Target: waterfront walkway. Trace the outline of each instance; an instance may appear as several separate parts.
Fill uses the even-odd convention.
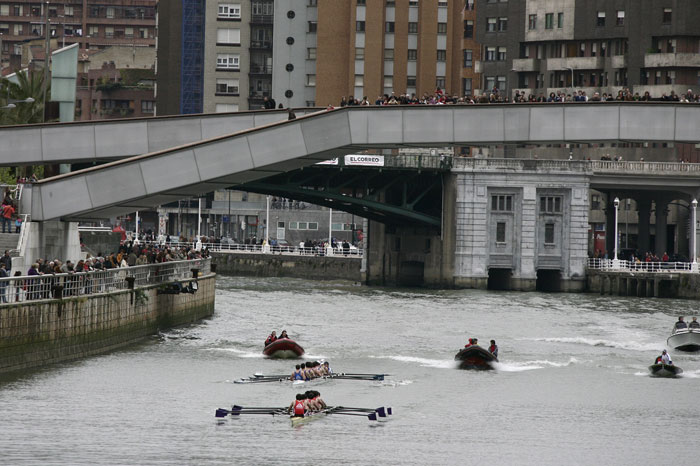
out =
[[[198,259],[194,260],[175,261],[97,271],[10,277],[0,279],[0,306],[6,306],[19,302],[66,297],[85,296],[124,290],[180,281],[194,278],[193,270],[198,270],[198,276],[208,275],[211,270],[211,259]]]

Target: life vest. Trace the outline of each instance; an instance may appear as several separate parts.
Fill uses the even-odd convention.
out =
[[[296,400],[294,406],[294,415],[297,416],[303,416],[305,413],[305,408],[304,401],[302,400]]]
[[[659,355],[656,359],[655,363],[657,364],[661,363],[662,359],[661,355],[660,357]]]
[[[496,345],[492,345],[487,349],[493,354],[495,354],[497,350],[497,346]]]

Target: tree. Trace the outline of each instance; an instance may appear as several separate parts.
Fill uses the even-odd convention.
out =
[[[24,100],[30,97],[34,99],[32,103],[25,102],[17,103],[15,109],[5,109],[0,112],[0,125],[39,123],[43,122],[43,114],[44,104],[42,100],[43,73],[39,72],[28,72],[24,70],[16,73],[18,83],[11,82],[7,79],[3,79],[0,83],[0,102],[6,105],[12,100]],[[50,89],[47,89],[47,95],[46,100],[50,101]]]

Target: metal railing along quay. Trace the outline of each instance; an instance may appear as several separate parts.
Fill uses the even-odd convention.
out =
[[[131,278],[135,288],[193,278],[193,269],[199,270],[199,276],[210,274],[211,259],[194,260],[176,261],[145,265],[86,272],[7,277],[0,279],[0,305],[35,300],[55,298],[60,291],[60,296],[69,297],[91,295],[129,289]]]
[[[587,268],[608,271],[641,272],[675,272],[698,273],[697,262],[693,268],[693,263],[687,262],[663,262],[659,261],[651,262],[640,262],[625,260],[618,260],[616,265],[613,259],[591,258],[587,258]]]
[[[202,249],[206,249],[212,252],[229,252],[259,254],[264,254],[314,256],[327,256],[327,249],[324,247],[312,247],[286,246],[267,246],[259,244],[217,243],[202,243]],[[333,257],[361,258],[363,255],[363,249],[356,248],[352,249],[344,249],[341,247],[335,247],[331,255]],[[191,242],[171,242],[163,243],[148,241],[142,241],[141,244],[151,244],[164,245],[170,247],[195,247],[195,243]]]

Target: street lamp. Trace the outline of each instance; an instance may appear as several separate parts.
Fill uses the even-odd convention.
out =
[[[615,213],[615,226],[614,235],[615,233],[614,240],[614,257],[612,265],[612,269],[616,269],[620,268],[618,257],[618,210],[620,201],[618,197],[615,197],[614,201]]]
[[[692,259],[691,272],[698,272],[697,254],[696,247],[696,211],[698,203],[697,199],[693,199],[692,203],[692,226],[691,230],[692,252]]]
[[[0,109],[11,109],[16,108],[15,104],[20,103],[32,103],[36,100],[31,97],[27,97],[29,98],[19,100],[17,99],[10,99],[8,95],[7,102],[8,102],[7,105],[0,107]],[[9,88],[8,90],[8,94],[9,94]]]

